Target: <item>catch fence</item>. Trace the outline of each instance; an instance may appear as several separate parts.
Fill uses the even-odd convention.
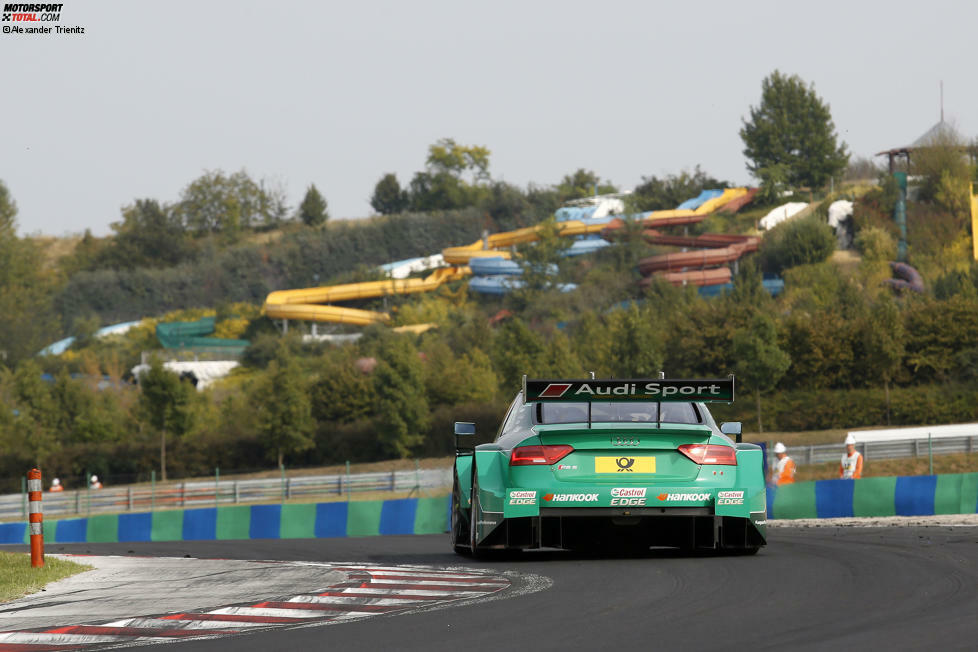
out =
[[[965,436],[930,438],[856,442],[856,448],[866,460],[897,459],[949,454],[978,452],[978,434]],[[787,446],[788,455],[799,465],[815,464],[840,461],[844,448],[841,444],[825,444],[827,445]]]
[[[111,512],[152,511],[159,509],[207,507],[223,505],[301,500],[368,492],[406,492],[411,495],[452,486],[452,469],[446,468],[367,473],[236,480],[212,480],[142,484],[111,488],[67,490],[60,492],[45,492],[43,498],[43,513],[50,516],[69,516]],[[0,496],[0,520],[24,518],[27,512],[26,493]]]

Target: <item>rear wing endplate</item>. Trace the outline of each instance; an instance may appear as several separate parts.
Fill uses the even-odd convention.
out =
[[[734,375],[721,379],[584,379],[552,380],[523,378],[523,402],[616,402],[639,401],[674,402],[734,402]]]

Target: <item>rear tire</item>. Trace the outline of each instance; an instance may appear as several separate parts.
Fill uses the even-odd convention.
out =
[[[456,554],[467,556],[471,556],[470,539],[471,537],[470,532],[471,526],[469,517],[462,506],[462,496],[457,474],[457,471],[454,475],[452,498],[451,521],[451,529],[450,533],[451,543]]]
[[[469,554],[474,558],[484,557],[486,550],[480,550],[477,546],[477,524],[481,517],[481,510],[479,498],[478,477],[476,467],[473,460],[472,471],[471,502],[469,525]]]

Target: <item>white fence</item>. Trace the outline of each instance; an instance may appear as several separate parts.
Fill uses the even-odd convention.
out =
[[[202,481],[130,486],[95,490],[83,489],[53,493],[45,492],[43,498],[43,510],[46,515],[57,516],[85,515],[93,513],[136,511],[190,507],[204,507],[230,504],[286,501],[290,499],[349,495],[353,493],[370,491],[407,492],[446,488],[452,485],[452,468],[384,472],[241,480]],[[26,517],[27,494],[9,494],[0,496],[0,519],[7,520]]]

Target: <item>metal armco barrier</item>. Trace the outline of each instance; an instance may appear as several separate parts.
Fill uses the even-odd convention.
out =
[[[44,525],[45,535],[50,543],[156,542],[167,541],[311,538],[420,534],[435,534],[447,532],[449,525],[450,496],[428,497],[370,501],[252,505],[235,505],[194,509],[103,515],[47,521]],[[28,536],[24,522],[0,523],[0,544],[25,544]]]
[[[887,441],[857,442],[856,448],[864,457],[867,462],[872,460],[910,458],[928,455],[928,438],[923,438]],[[844,451],[844,444],[836,444],[801,446],[787,446],[787,453],[799,465],[815,464],[829,462],[839,462]],[[978,435],[933,438],[930,445],[934,455],[978,452]]]
[[[780,519],[848,517],[917,516],[944,514],[967,514],[978,513],[978,473],[917,476],[875,477],[852,480],[837,479],[794,483],[775,488],[768,487],[768,517]]]
[[[210,506],[291,500],[313,499],[318,496],[337,495],[345,496],[370,491],[403,491],[441,489],[452,485],[452,469],[447,468],[344,475],[302,476],[282,479],[278,478],[187,482],[150,485],[140,485],[94,490],[79,489],[47,494],[45,501],[48,516],[84,515],[113,512],[152,511],[158,509]],[[22,518],[22,499],[19,494],[0,496],[0,519]]]
[[[43,515],[42,508],[42,472],[36,468],[29,471],[27,483],[29,506],[28,532],[30,541],[31,559],[31,567],[36,568],[44,567]]]

